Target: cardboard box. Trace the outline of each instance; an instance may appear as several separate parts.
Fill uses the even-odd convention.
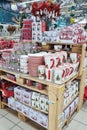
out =
[[[32,92],[32,100],[39,101],[40,97],[40,94],[36,92]]]
[[[26,90],[21,87],[17,87],[15,88],[14,89],[14,96],[16,100],[21,101],[22,101],[23,97],[23,92]]]
[[[16,102],[16,110],[20,112],[22,112],[22,103],[21,103],[17,101]]]
[[[24,105],[22,105],[22,113],[27,116],[28,114],[29,116],[29,107],[28,107]]]
[[[8,106],[14,110],[16,109],[16,103],[14,102],[16,102],[14,98],[13,97],[9,97],[11,98],[8,98]]]
[[[46,114],[39,113],[38,117],[39,125],[40,123],[43,127],[48,128],[48,116],[44,115]]]
[[[23,103],[24,103],[28,105],[31,105],[31,99],[30,99],[23,97],[23,101],[22,99]]]

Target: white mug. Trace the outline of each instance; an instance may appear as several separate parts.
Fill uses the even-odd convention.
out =
[[[45,65],[39,65],[38,68],[38,75],[39,79],[45,79]]]
[[[72,53],[71,52],[70,57],[72,63],[76,63],[78,60],[78,54],[76,53]]]

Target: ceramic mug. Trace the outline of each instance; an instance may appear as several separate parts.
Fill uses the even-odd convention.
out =
[[[54,45],[54,50],[57,51],[61,51],[62,49],[62,45]]]
[[[74,71],[75,72],[77,72],[79,67],[79,62],[75,62],[77,63],[73,63]]]
[[[45,79],[45,65],[39,65],[38,68],[38,75],[39,79]]]
[[[78,54],[76,53],[72,53],[71,52],[70,57],[72,63],[76,63],[78,60]]]

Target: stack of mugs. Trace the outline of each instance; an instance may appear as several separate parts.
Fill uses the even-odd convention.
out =
[[[27,74],[28,72],[28,56],[26,55],[21,55],[20,58],[20,72]]]

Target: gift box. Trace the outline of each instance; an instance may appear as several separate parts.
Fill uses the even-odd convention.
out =
[[[16,102],[14,98],[13,97],[9,97],[11,98],[8,98],[8,105],[11,109],[15,110],[16,108]]]
[[[22,105],[22,113],[27,116],[28,114],[29,116],[29,107],[28,107],[24,105]]]
[[[22,103],[21,103],[17,101],[16,102],[16,110],[20,112],[22,112]]]
[[[22,102],[23,100],[23,92],[26,90],[20,87],[16,87],[15,89],[14,87],[14,95],[15,99]]]
[[[44,115],[46,114],[39,113],[38,117],[39,125],[40,123],[43,127],[48,128],[48,116]]]

